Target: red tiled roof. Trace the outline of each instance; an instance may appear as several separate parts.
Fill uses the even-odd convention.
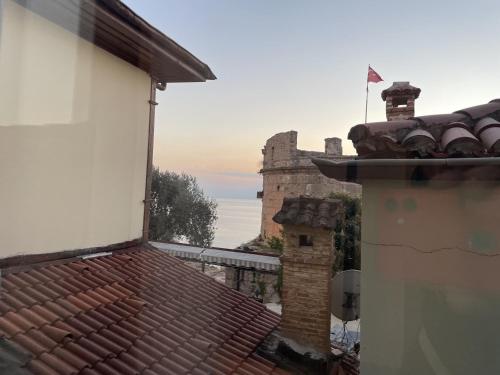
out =
[[[460,110],[450,114],[445,114],[415,117],[407,120],[401,120],[361,124],[355,126],[350,130],[348,138],[352,140],[360,158],[368,159],[375,158],[436,158],[459,157],[483,157],[500,155],[500,100],[497,99],[485,104]]]
[[[83,374],[87,375],[160,374],[285,374],[272,363],[253,353],[258,345],[279,324],[279,316],[268,310],[261,304],[217,282],[159,250],[142,247],[134,247],[108,255],[56,264],[52,263],[18,272],[7,273],[1,280],[2,292],[0,300],[0,336],[21,346],[33,356],[25,366],[35,374]]]

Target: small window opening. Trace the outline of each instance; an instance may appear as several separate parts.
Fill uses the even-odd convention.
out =
[[[313,240],[312,236],[306,235],[299,235],[299,246],[301,247],[310,246],[308,247],[313,246]]]
[[[393,98],[392,103],[393,107],[397,108],[400,107],[407,107],[408,105],[408,98]]]
[[[277,191],[280,191],[280,185],[277,185]]]
[[[275,150],[274,145],[271,149],[271,159],[274,159],[274,152]]]

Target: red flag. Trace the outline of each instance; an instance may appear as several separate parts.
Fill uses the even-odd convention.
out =
[[[367,82],[370,82],[377,83],[381,81],[383,81],[382,77],[374,70],[369,66],[368,71]]]

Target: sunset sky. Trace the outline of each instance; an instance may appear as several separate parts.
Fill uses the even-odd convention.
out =
[[[233,0],[125,0],[135,11],[210,66],[218,79],[207,83],[171,84],[165,92],[159,92],[155,136],[155,164],[161,168],[196,175],[205,193],[217,198],[254,198],[257,190],[261,190],[261,178],[257,173],[262,158],[261,149],[267,139],[277,132],[296,130],[299,134],[299,149],[323,150],[323,138],[335,136],[343,138],[344,154],[355,153],[351,143],[346,137],[350,127],[364,121],[365,90],[367,67],[369,63],[386,81],[370,85],[369,121],[385,120],[384,104],[379,93],[394,81],[407,81],[423,90],[416,104],[417,115],[448,112],[489,101],[500,96],[500,55],[498,48],[500,2],[494,0],[469,2],[447,1],[367,1],[342,2],[327,0],[257,0],[253,1]]]

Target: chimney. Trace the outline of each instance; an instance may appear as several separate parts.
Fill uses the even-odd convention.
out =
[[[311,198],[302,196],[298,198],[285,198],[281,210],[274,216],[273,221],[283,225],[284,241],[284,250],[281,258],[283,274],[282,299],[282,316],[280,328],[283,343],[294,352],[309,358],[320,358],[326,365],[331,351],[330,340],[330,302],[331,296],[330,283],[334,258],[333,230],[343,211],[342,203],[338,200]]]
[[[331,137],[333,138],[325,138],[325,151],[326,155],[339,156],[343,155],[342,154],[342,141],[341,139],[336,137]]]
[[[388,121],[401,120],[408,119],[415,116],[415,100],[420,96],[421,89],[410,85],[409,82],[401,81],[399,82],[393,82],[392,86],[382,91],[382,98],[386,103],[386,115]]]

